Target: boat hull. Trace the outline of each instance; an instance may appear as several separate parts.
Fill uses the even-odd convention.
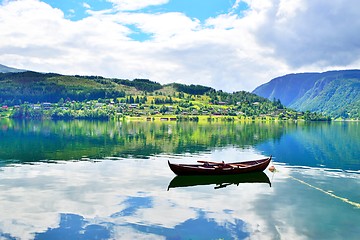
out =
[[[271,156],[268,158],[252,161],[229,163],[225,164],[225,163],[198,164],[177,164],[168,162],[169,167],[175,174],[180,176],[189,175],[230,175],[246,173],[255,172],[261,172],[266,169],[270,162],[272,157]]]

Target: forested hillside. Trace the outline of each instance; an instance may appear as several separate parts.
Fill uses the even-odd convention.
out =
[[[41,73],[30,71],[22,72],[0,73],[0,102],[5,102],[8,104],[20,104],[24,102],[34,103],[41,102],[57,102],[61,99],[66,99],[78,101],[92,100],[101,98],[105,99],[123,97],[126,95],[134,95],[146,92],[150,93],[156,91],[161,91],[165,86],[147,79],[133,79],[135,80],[102,78],[101,76],[78,76],[80,75],[70,76],[62,75],[54,73]],[[202,95],[210,91],[216,91],[212,88],[198,85],[186,85],[174,83],[166,86],[173,87],[173,92],[175,91],[189,94]]]
[[[188,116],[224,116],[230,119],[237,118],[281,119],[330,120],[326,117],[318,114],[298,113],[290,109],[285,108],[279,100],[275,99],[271,101],[267,99],[245,91],[229,93],[209,87],[198,85],[187,85],[176,83],[164,85],[145,79],[136,79],[132,80],[105,78],[98,76],[69,76],[52,73],[42,73],[27,71],[15,73],[0,73],[0,103],[2,107],[0,111],[0,116],[10,116],[16,118],[51,118],[55,119],[90,118],[107,118],[123,116],[143,116],[170,115],[178,119],[188,119]]]
[[[280,99],[284,105],[299,111],[309,111],[320,112],[331,116],[335,118],[349,118],[356,119],[360,118],[360,70],[345,70],[341,71],[332,71],[321,73],[310,73],[292,74],[276,78],[265,84],[260,86],[252,92],[258,95],[270,99]]]
[[[68,76],[52,73],[45,73],[47,74],[29,71],[24,72],[14,73],[0,73],[0,102],[5,102],[8,104],[20,104],[24,102],[34,103],[41,102],[57,102],[61,99],[79,101],[91,100],[101,98],[107,98],[124,97],[126,92],[136,92],[136,90],[147,91],[153,91],[162,87],[160,84],[146,80],[136,79],[133,81],[117,79],[107,79],[97,76]]]

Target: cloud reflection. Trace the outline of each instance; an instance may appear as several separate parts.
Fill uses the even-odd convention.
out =
[[[0,189],[2,193],[0,199],[0,231],[5,239],[15,238],[26,239],[40,239],[69,236],[79,239],[88,239],[86,235],[93,231],[98,233],[99,238],[105,238],[117,236],[117,229],[130,228],[126,231],[167,237],[185,234],[198,234],[195,228],[190,226],[195,223],[200,224],[202,228],[214,228],[220,237],[224,233],[238,235],[233,229],[243,228],[244,222],[240,219],[232,219],[230,210],[227,217],[219,222],[213,214],[219,211],[221,216],[223,211],[219,203],[225,195],[210,201],[210,205],[204,203],[204,199],[208,199],[213,194],[204,189],[194,196],[185,192],[167,192],[167,184],[173,175],[168,169],[166,163],[160,157],[157,161],[141,160],[85,162],[67,162],[63,164],[52,164],[42,163],[31,165],[16,165],[2,169]],[[153,171],[138,173],[138,165],[146,166]]]
[[[336,194],[354,200],[360,197],[354,190],[360,188],[359,175],[314,169],[305,169],[291,168],[281,165],[276,165],[278,172],[273,175],[269,172],[265,172],[272,181],[272,188],[268,184],[244,183],[214,190],[212,185],[198,185],[193,187],[177,188],[167,191],[168,184],[174,176],[167,166],[168,156],[159,156],[148,159],[124,159],[120,161],[105,160],[93,162],[82,161],[59,164],[40,163],[32,165],[15,165],[1,168],[0,177],[0,239],[91,239],[127,239],[187,239],[191,238],[260,239],[312,239],[316,236],[332,239],[342,235],[354,240],[360,232],[359,226],[353,224],[360,221],[359,212],[344,203],[291,179],[289,175],[304,180],[315,186],[332,191]],[[185,156],[173,157],[178,161],[191,161]],[[201,158],[211,158],[210,154],[197,156]]]

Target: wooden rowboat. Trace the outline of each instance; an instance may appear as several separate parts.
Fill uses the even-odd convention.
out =
[[[230,163],[218,162],[198,161],[198,164],[177,164],[168,162],[170,169],[177,175],[226,175],[239,174],[253,172],[261,172],[265,170],[269,164],[272,158],[273,156],[263,159],[241,162]]]
[[[204,185],[215,185],[213,189],[218,189],[226,187],[230,185],[237,185],[245,183],[267,183],[271,188],[271,183],[267,175],[263,172],[253,172],[251,173],[247,173],[232,175],[221,175],[187,176],[175,176],[171,181],[168,186],[168,191],[170,188],[189,187]]]

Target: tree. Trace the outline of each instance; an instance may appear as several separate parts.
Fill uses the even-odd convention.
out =
[[[60,99],[58,102],[59,105],[63,105],[64,104],[64,100],[65,99],[61,98]]]
[[[159,112],[163,114],[169,111],[169,108],[164,105],[162,105],[162,106],[159,111]]]

